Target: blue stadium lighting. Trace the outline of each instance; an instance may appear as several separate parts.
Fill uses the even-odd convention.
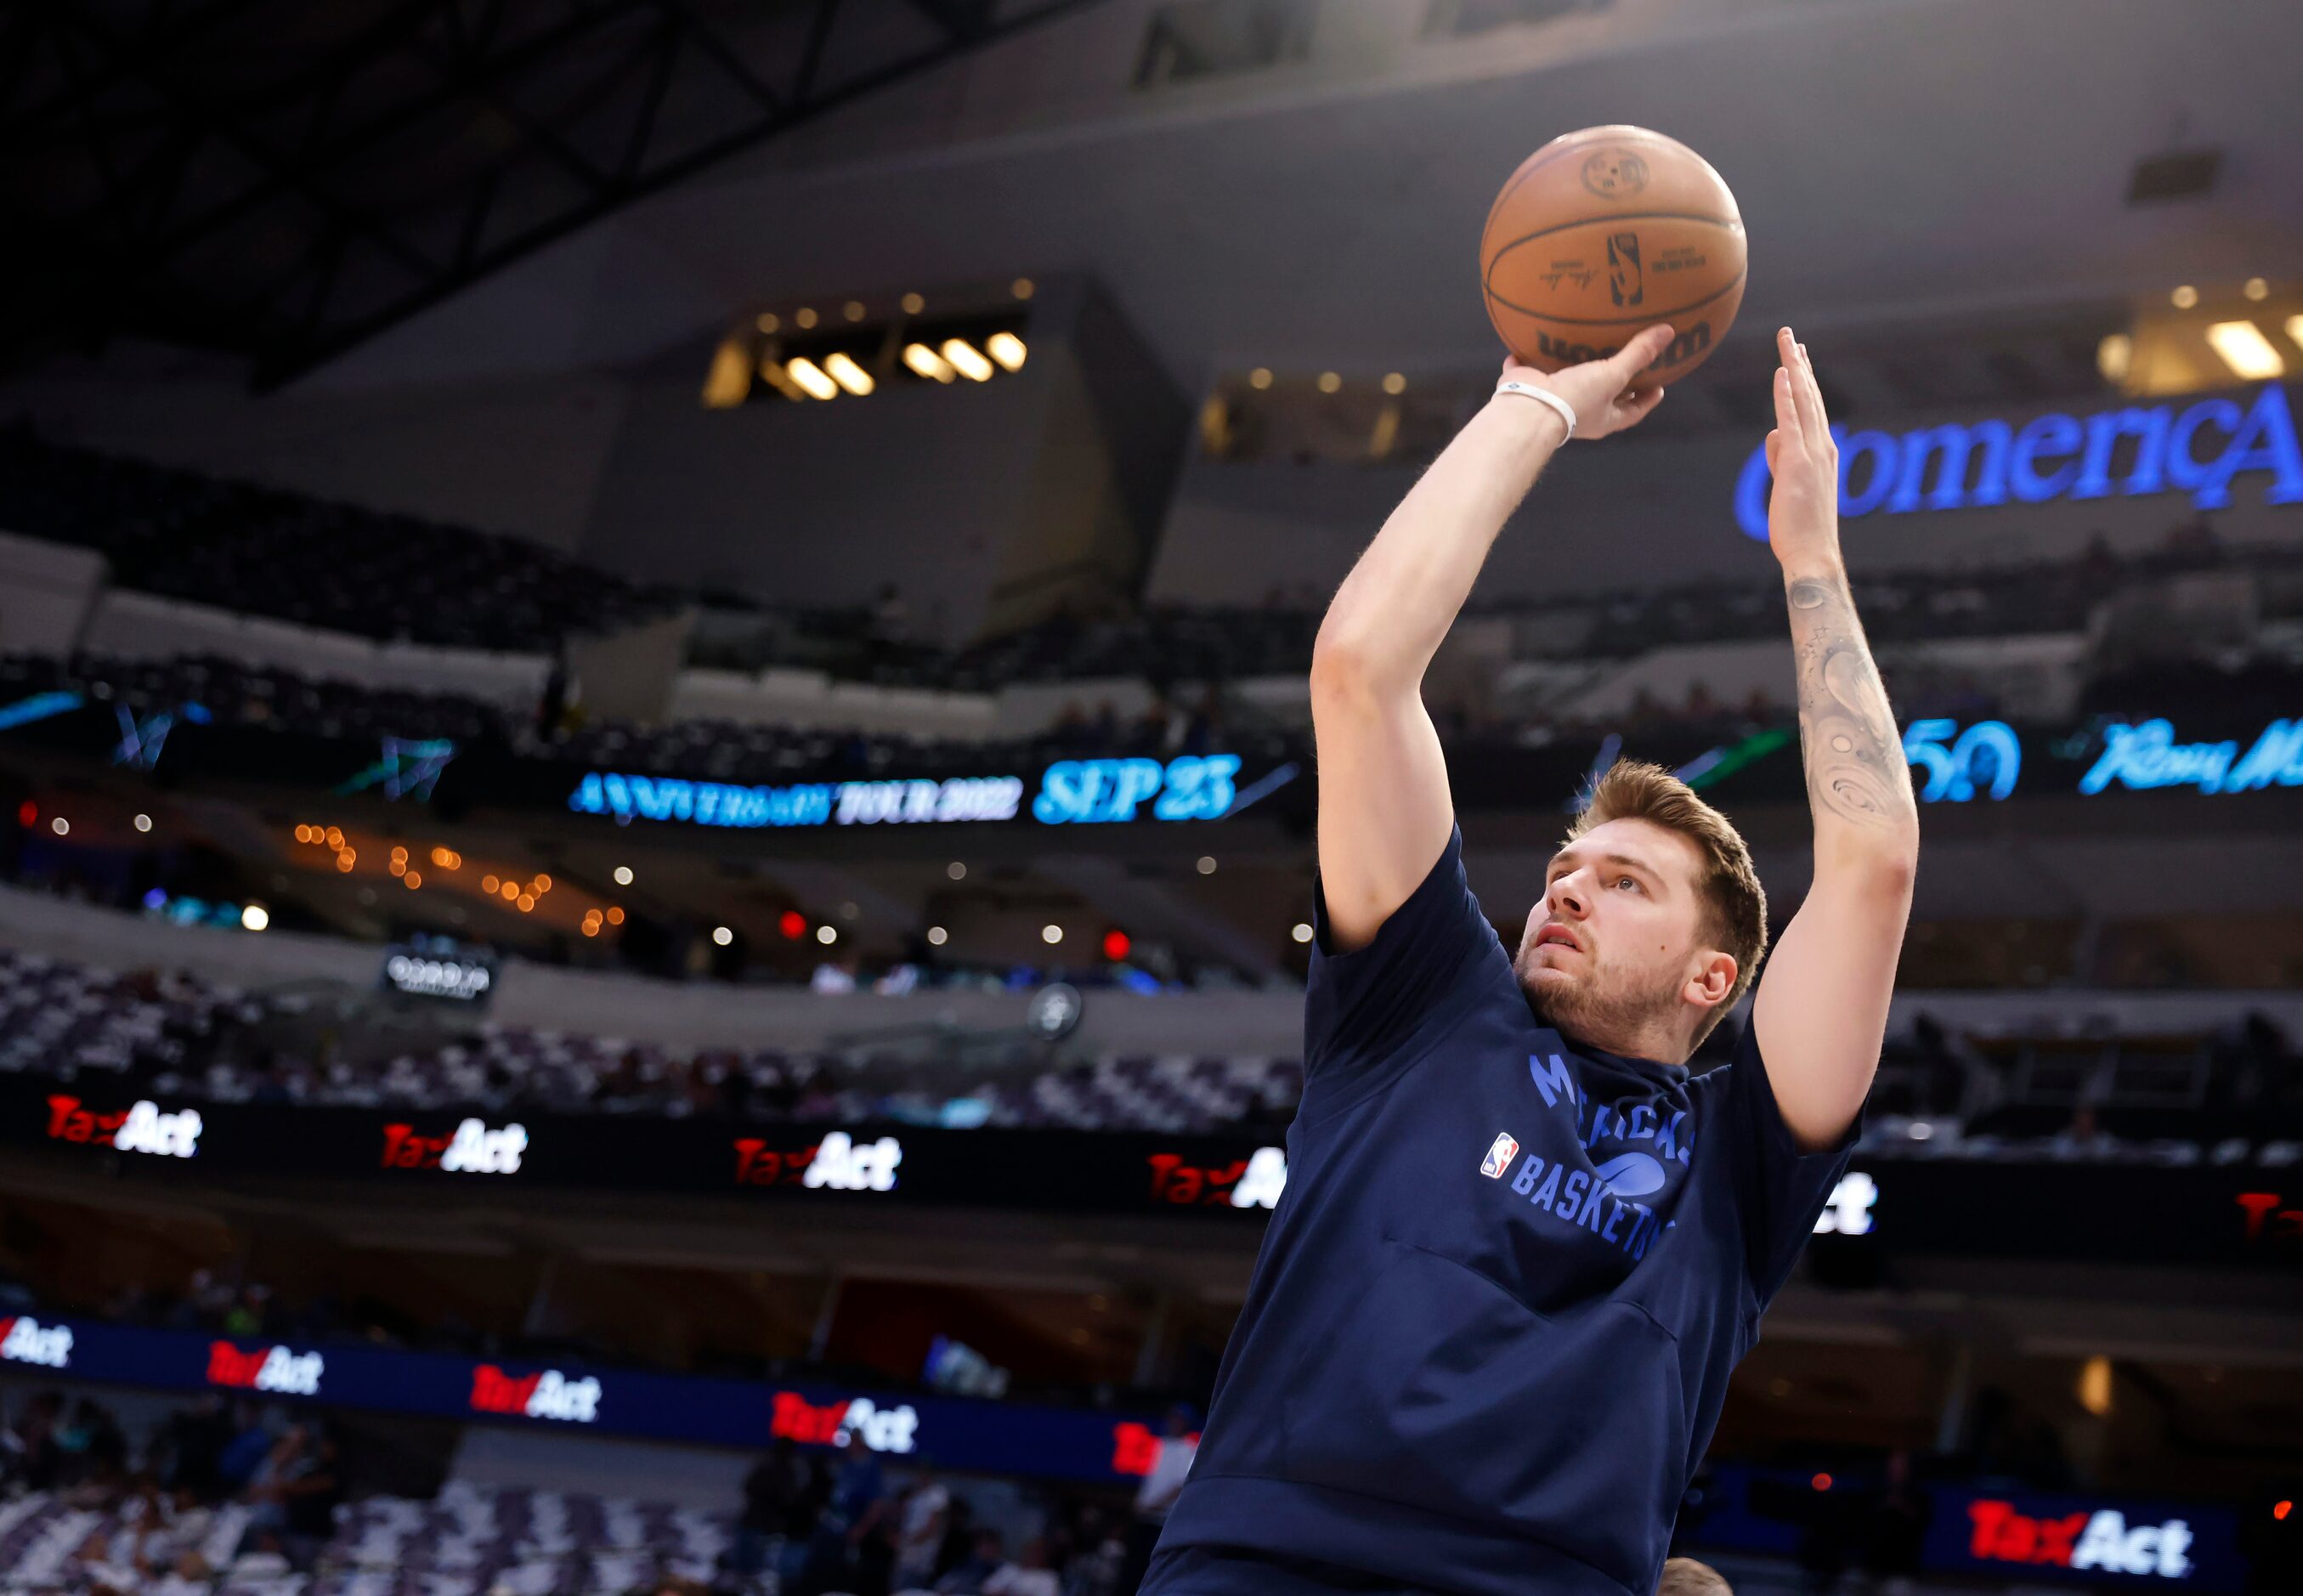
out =
[[[45,720],[79,708],[85,700],[79,693],[57,690],[35,694],[0,708],[0,731]]]

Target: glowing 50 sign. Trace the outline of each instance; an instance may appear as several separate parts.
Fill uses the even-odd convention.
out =
[[[1926,773],[1918,794],[1922,802],[1967,802],[1982,790],[1994,800],[2006,799],[2015,790],[2021,765],[2020,743],[2013,729],[1996,720],[1974,722],[1962,731],[1955,720],[1931,718],[1914,721],[1905,732],[1902,746],[1907,762]]]

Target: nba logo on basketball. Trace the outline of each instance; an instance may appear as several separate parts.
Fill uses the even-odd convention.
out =
[[[1509,1165],[1520,1144],[1507,1133],[1499,1133],[1491,1145],[1480,1167],[1481,1175],[1490,1178],[1500,1178]]]
[[[1610,270],[1610,289],[1613,303],[1617,307],[1639,306],[1643,300],[1643,280],[1638,235],[1634,231],[1612,233],[1607,237],[1607,256]]]

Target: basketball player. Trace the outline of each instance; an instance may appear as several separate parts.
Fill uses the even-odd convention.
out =
[[[1714,1429],[1726,1385],[1845,1164],[1879,1051],[1915,874],[1917,816],[1894,719],[1850,598],[1836,533],[1836,450],[1805,350],[1784,329],[1775,381],[1770,544],[1785,579],[1813,837],[1813,884],[1777,943],[1731,1062],[1693,1077],[1684,1061],[1751,984],[1767,942],[1765,900],[1744,842],[1726,819],[1658,766],[1617,764],[1554,857],[1515,955],[1503,946],[1468,889],[1442,750],[1418,686],[1505,520],[1563,443],[1622,432],[1649,415],[1661,396],[1637,384],[1671,334],[1651,328],[1613,358],[1548,375],[1518,366],[1412,490],[1341,587],[1323,622],[1312,671],[1320,778],[1315,933],[1306,999],[1306,1088],[1287,1142],[1290,1174],[1219,1373],[1202,1441],[1143,1589],[1158,1596],[1267,1596],[1342,1591],[1653,1596],[1681,1494]]]

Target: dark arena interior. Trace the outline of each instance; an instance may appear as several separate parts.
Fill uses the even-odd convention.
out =
[[[2271,0],[26,0],[0,19],[0,1596],[1234,1596],[1244,1590],[1787,1595],[2303,1591],[2303,7]],[[1590,958],[1556,849],[1618,760],[1658,764],[1739,829],[1778,932],[1840,892],[1827,760],[1883,685],[1885,812],[1917,818],[1886,912],[1878,1020],[1825,1060],[1854,1095],[1794,1157],[1786,1043],[1857,1002],[1790,996],[1793,937],[1682,1066],[1581,1031],[1542,995]],[[1708,1364],[1654,1296],[1694,1258],[1698,1183],[1731,1168],[1733,1125],[1591,1103],[1556,1056],[1400,1043],[1399,1107],[1370,1108],[1355,1042],[1420,1002],[1427,1040],[1459,1020],[1455,990],[1417,986],[1431,843],[1354,943],[1315,909],[1362,861],[1338,789],[1424,780],[1349,741],[1382,712],[1433,749],[1482,958],[1520,949],[1527,1025],[1693,1101],[1757,1101],[1756,1168],[1825,1168],[1804,1197],[1724,1186],[1790,1239],[1778,1269],[1730,1261],[1744,1296]],[[1586,207],[1622,206],[1681,140],[1733,190],[1749,266],[1669,393],[1514,365],[1482,302],[1482,219],[1529,152],[1576,130],[1660,142],[1582,171]],[[1480,1339],[1508,1316],[1518,1349],[1563,1344],[1590,1309],[1658,1359],[1568,1379]],[[1682,262],[1619,229],[1584,289],[1639,308]],[[1472,1101],[1515,1105],[1439,1157],[1381,1127]],[[1849,689],[1801,626],[1830,587],[1860,613]],[[1637,1434],[1662,1461],[1633,1500],[1571,1487]],[[1500,501],[1447,500],[1473,449],[1514,427]],[[1361,1527],[1240,1543],[1322,1493]],[[1422,1268],[1383,1273],[1332,1238],[1347,1212]],[[1802,595],[1797,481],[1829,582]],[[1367,684],[1430,612],[1404,691]],[[1578,1549],[1620,1514],[1634,1553]]]

